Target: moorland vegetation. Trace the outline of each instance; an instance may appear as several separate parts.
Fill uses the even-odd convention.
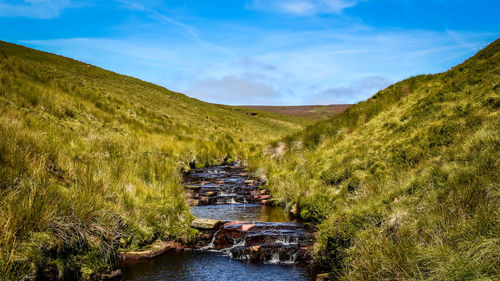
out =
[[[358,103],[335,117],[312,125],[273,144],[268,154],[275,160],[255,158],[252,165],[258,173],[268,172],[271,190],[276,200],[301,217],[318,225],[318,241],[315,248],[315,260],[341,280],[494,280],[500,276],[500,38],[463,63],[444,73],[412,77],[382,90],[366,101]]]
[[[196,166],[217,164],[224,160],[243,159],[255,175],[265,179],[276,203],[317,227],[314,259],[321,267],[341,280],[493,280],[500,275],[500,115],[500,39],[465,62],[444,73],[416,76],[395,84],[333,117],[316,123],[306,119],[241,108],[204,103],[158,86],[66,58],[7,43],[0,43],[0,224],[0,280],[31,279],[40,274],[51,274],[59,278],[96,279],[115,266],[119,248],[138,249],[158,239],[189,241],[196,233],[188,227],[192,219],[181,184],[182,172]]]

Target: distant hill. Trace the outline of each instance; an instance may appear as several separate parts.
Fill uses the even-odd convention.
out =
[[[293,106],[253,106],[249,105],[245,106],[238,106],[243,108],[257,110],[266,111],[281,114],[287,115],[296,116],[318,120],[326,119],[331,117],[346,110],[351,105],[347,104],[334,104],[332,105],[315,105]]]

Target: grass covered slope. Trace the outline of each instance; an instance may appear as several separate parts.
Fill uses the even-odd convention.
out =
[[[205,103],[165,89],[161,87],[66,58],[7,43],[0,43],[0,280],[14,280],[33,279],[38,273],[60,278],[93,279],[114,266],[118,247],[137,248],[157,239],[189,239],[192,235],[188,227],[191,217],[180,182],[180,171],[193,163],[200,165],[218,163],[227,157],[246,157],[255,151],[260,151],[260,144],[302,128],[301,119],[268,113],[254,115],[242,109]]]
[[[410,78],[387,88],[366,101],[353,106],[333,118],[316,124],[284,140],[287,148],[286,153],[280,154],[283,144],[269,151],[276,159],[267,164],[271,187],[277,199],[304,218],[316,222],[319,226],[316,259],[326,268],[333,272],[342,280],[493,280],[500,277],[500,39],[463,63],[444,73]],[[257,161],[256,166],[267,165]]]

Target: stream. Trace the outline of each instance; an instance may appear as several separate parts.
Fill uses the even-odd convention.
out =
[[[266,190],[259,189],[262,182],[249,178],[245,170],[236,163],[232,163],[192,170],[185,175],[184,183],[188,192],[188,202],[192,207],[192,212],[198,219],[209,219],[221,221],[215,229],[206,232],[207,239],[200,241],[192,251],[171,251],[150,260],[123,263],[121,267],[122,273],[120,280],[312,280],[314,275],[306,264],[310,259],[310,251],[313,241],[313,235],[298,222],[291,220],[281,207],[266,205],[270,196]]]

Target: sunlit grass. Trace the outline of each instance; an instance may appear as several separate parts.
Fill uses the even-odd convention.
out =
[[[272,161],[254,160],[253,167],[266,167],[271,188],[277,201],[292,209],[293,205],[303,218],[319,223],[318,241],[316,245],[316,260],[327,270],[332,271],[342,280],[492,280],[500,276],[500,216],[499,212],[500,200],[500,39],[467,61],[445,73],[414,77],[391,86],[365,101],[351,107],[341,114],[311,126],[282,140],[288,149],[286,153]]]
[[[262,150],[262,144],[297,130],[309,121],[262,112],[252,114],[242,109],[204,103],[139,80],[123,76],[69,59],[0,42],[0,279],[11,280],[33,279],[38,273],[54,277],[93,279],[115,266],[118,247],[137,249],[157,239],[188,240],[193,236],[188,226],[192,218],[184,199],[184,193],[181,183],[181,172],[193,165],[205,165],[219,163],[226,158],[243,158]]]

